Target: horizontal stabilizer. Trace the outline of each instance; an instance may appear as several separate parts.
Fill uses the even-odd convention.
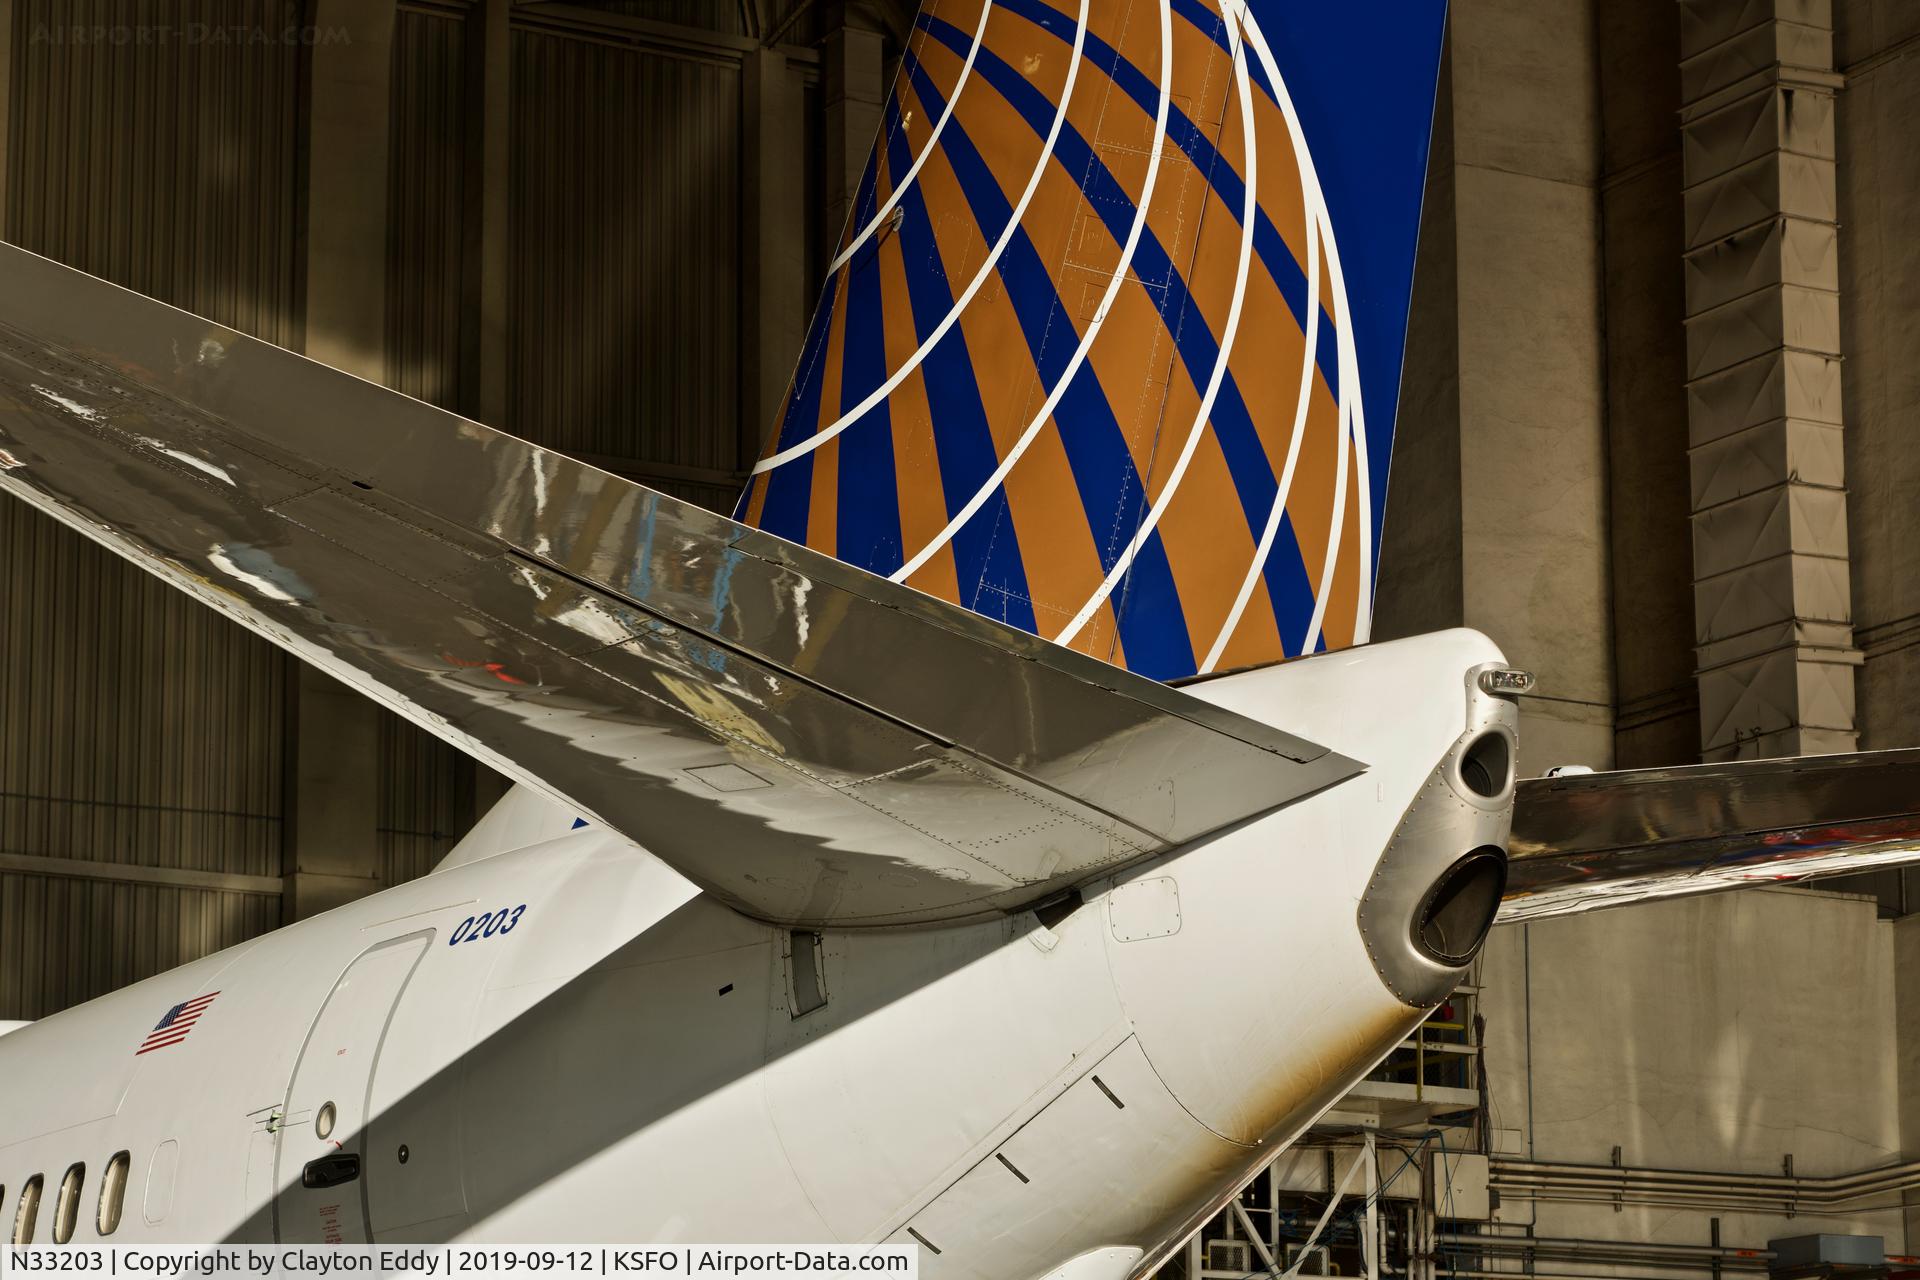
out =
[[[1347,778],[1362,766],[1299,739],[611,475],[6,245],[0,249],[0,486],[442,737],[644,846],[722,898],[761,918],[802,925],[906,924],[1003,912]]]
[[[1500,922],[1528,921],[1654,899],[1870,871],[1920,860],[1920,749],[1774,759],[1522,780],[1517,790],[1507,894],[1499,915]]]

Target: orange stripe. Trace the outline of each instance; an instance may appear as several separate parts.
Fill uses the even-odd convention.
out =
[[[1203,658],[1225,621],[1257,545],[1216,435],[1210,429],[1202,439],[1160,526],[1174,572],[1194,653]],[[1240,273],[1243,233],[1238,210],[1227,210],[1208,187],[1203,194],[1205,216],[1185,275],[1196,318],[1224,343]],[[1186,444],[1205,384],[1214,371],[1209,367],[1184,369],[1169,409],[1151,487],[1158,496]],[[1230,112],[1217,144],[1226,163],[1243,164],[1243,132],[1237,112]],[[1234,344],[1258,334],[1257,347],[1268,347],[1265,332],[1249,321],[1243,297],[1242,323]],[[1250,294],[1257,272],[1250,267],[1247,278]],[[1258,381],[1270,382],[1272,365]]]
[[[1136,278],[1119,295],[1092,351],[1091,362],[1103,385],[1112,389],[1114,405],[1148,490],[1145,500],[1136,494],[1113,528],[1111,553],[1121,552],[1134,536],[1188,440],[1207,370],[1189,370],[1177,360],[1173,339],[1145,287]],[[1211,437],[1203,437],[1183,478],[1181,493],[1158,526],[1196,654],[1204,655],[1231,601],[1229,561],[1249,559],[1252,547],[1224,459]],[[1210,239],[1232,241],[1217,293],[1230,297],[1237,258],[1237,234],[1225,236],[1226,221],[1209,208],[1211,190],[1180,148],[1164,139],[1146,224],[1187,282],[1198,306],[1208,297],[1211,262],[1196,258],[1197,247]],[[1102,121],[1100,157],[1124,188],[1137,198],[1151,158],[1154,118],[1129,98],[1115,94]],[[1183,38],[1184,24],[1175,24],[1173,104],[1206,119],[1221,97],[1219,88],[1207,82],[1224,58],[1210,42]],[[1132,27],[1133,41],[1122,53],[1158,75],[1158,21]],[[1195,108],[1189,90],[1202,102]]]
[[[1252,96],[1258,152],[1259,177],[1257,199],[1293,256],[1297,268],[1304,273],[1306,264],[1305,243],[1305,210],[1298,161],[1283,112],[1262,91],[1256,90]],[[1239,108],[1236,100],[1226,115],[1238,128]],[[1322,304],[1333,314],[1326,291],[1322,292]],[[1277,277],[1284,273],[1280,264],[1273,264],[1272,274]],[[1255,57],[1249,49],[1247,58],[1251,68]]]
[[[1329,544],[1336,469],[1337,409],[1332,399],[1316,386],[1293,487],[1286,508],[1299,544],[1301,561],[1309,582],[1317,589]],[[1302,637],[1288,637],[1288,643],[1297,645]]]
[[[1066,624],[1103,577],[1087,512],[1083,509],[1057,421],[1044,425],[1006,480],[1005,491],[1025,565],[1030,600],[1040,632],[1050,636]],[[981,294],[962,321],[977,370],[1019,369],[1019,378],[987,402],[988,416],[999,457],[1005,457],[1051,390],[1039,382],[1018,318],[998,283]],[[1091,216],[1076,182],[1056,161],[1050,161],[1023,219],[1023,228],[1036,254],[1057,280],[1079,219]],[[1011,201],[1021,193],[1013,170],[996,162],[990,150],[1001,136],[1029,130],[1017,113],[996,94],[961,103],[969,136],[975,139]],[[1082,332],[1072,315],[1055,315],[1049,323],[1047,341],[1071,352]],[[1114,632],[1109,619],[1102,630],[1090,627],[1087,652],[1104,653]],[[1081,108],[1083,88],[1100,82],[1084,65],[1069,114]],[[984,361],[978,352],[991,341],[996,354]],[[1113,249],[1105,249],[1109,269]],[[1028,172],[1017,172],[1023,185]]]
[[[1263,578],[1256,582],[1240,621],[1214,669],[1224,670],[1276,661],[1285,656],[1288,640],[1279,634],[1272,603]],[[1290,642],[1297,646],[1300,638],[1294,636]],[[1198,656],[1203,660],[1206,654],[1203,650]]]
[[[837,554],[837,504],[839,436],[812,450],[811,494],[807,522],[807,545],[829,556]],[[839,418],[844,358],[846,295],[851,269],[850,265],[841,269],[836,289],[838,295],[826,342],[815,434]]]
[[[1210,433],[1162,523],[1196,654],[1204,657],[1225,621],[1252,564],[1267,511],[1246,512]],[[1296,408],[1297,370],[1304,355],[1304,338],[1286,302],[1265,270],[1251,268],[1229,367],[1276,479],[1282,474]],[[1239,267],[1242,233],[1239,209],[1227,210],[1213,196],[1188,282],[1199,310],[1216,336],[1224,336]],[[1257,582],[1222,661],[1225,666],[1277,660],[1285,654],[1264,582]],[[1230,109],[1218,143],[1222,158],[1244,168],[1244,127],[1237,107]],[[1165,456],[1175,456],[1186,415],[1170,413]]]
[[[950,505],[967,501],[972,492],[948,494],[939,468],[938,451],[923,378],[917,369],[896,388],[890,400],[893,418],[897,482],[901,498],[903,557],[913,556],[946,526]],[[984,261],[988,248],[942,157],[934,156],[915,179],[927,211],[949,297],[963,290]],[[951,542],[927,560],[906,584],[944,600],[964,604]],[[888,323],[888,366],[897,369],[919,344],[917,330],[909,344],[902,327]],[[998,366],[982,363],[980,352],[973,352],[974,367],[985,372],[981,393],[1000,381]],[[906,109],[925,108],[904,81],[900,95]],[[953,58],[937,44],[928,50],[929,59]],[[949,332],[944,341],[960,341],[965,331],[963,326]],[[887,260],[904,278],[904,262],[895,257]],[[964,127],[957,114],[949,129]]]
[[[912,554],[939,533],[946,523],[947,515],[933,421],[921,371],[917,368],[891,393],[889,405],[903,557]],[[890,305],[883,324],[888,366],[898,369],[918,345],[901,242],[895,237],[883,249],[876,267],[882,271],[882,290]],[[933,559],[916,578],[917,587],[950,600],[958,600],[957,582],[951,555]]]
[[[1030,601],[1042,632],[1049,634],[1064,624],[1100,580],[1099,564],[1058,431],[1045,427],[1007,478],[1006,492],[1015,528],[998,531],[998,536],[1018,536],[1028,582]],[[960,323],[979,382],[984,408],[999,456],[1003,458],[1047,394],[1037,379],[1018,319],[997,279],[977,295]],[[964,97],[955,115],[997,175],[1018,171],[1006,149],[1006,139],[1031,134],[1010,106],[993,93]],[[1031,233],[1051,228],[1055,260],[1071,222],[1060,210],[1062,195],[1077,202],[1078,192],[1056,178],[1037,195],[1025,225]],[[963,211],[968,208],[949,165],[942,159],[923,168],[921,181],[932,209]],[[952,222],[941,222],[936,233],[947,256]],[[1069,325],[1062,327],[1057,340],[1074,343],[1078,337]],[[949,495],[950,502],[964,502],[969,495]],[[991,602],[979,601],[986,612],[994,612]],[[1017,199],[1018,188],[1006,194]]]

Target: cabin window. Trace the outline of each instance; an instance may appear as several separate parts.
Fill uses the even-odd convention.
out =
[[[56,1203],[52,1237],[55,1244],[64,1244],[70,1241],[77,1224],[79,1206],[85,1175],[85,1163],[75,1163],[68,1169],[61,1182]]]
[[[43,1180],[42,1175],[34,1174],[21,1188],[12,1240],[15,1245],[30,1244],[33,1239]]]
[[[96,1226],[99,1235],[103,1237],[114,1234],[120,1222],[127,1176],[130,1164],[130,1153],[122,1150],[111,1158],[104,1172],[99,1195]]]

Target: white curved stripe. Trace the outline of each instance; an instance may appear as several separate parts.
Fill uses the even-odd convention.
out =
[[[1329,278],[1341,319],[1338,326],[1337,353],[1340,370],[1340,413],[1353,448],[1358,489],[1359,558],[1354,644],[1363,643],[1369,635],[1372,598],[1372,516],[1363,392],[1359,375],[1357,354],[1339,250],[1330,215],[1315,176],[1315,204],[1324,223]],[[1261,51],[1267,48],[1256,26],[1249,38]],[[1292,102],[1283,93],[1277,94],[1284,103],[1292,128]],[[1307,652],[1318,635],[1310,631]],[[1269,68],[1278,85],[1277,68]]]
[[[1256,24],[1238,0],[1229,0],[1248,29],[1247,38],[1259,57],[1285,121],[1300,176],[1307,237],[1308,326],[1301,386],[1286,458],[1276,492],[1254,556],[1226,620],[1199,671],[1210,671],[1216,666],[1239,623],[1268,558],[1289,497],[1310,410],[1312,383],[1317,361],[1320,269],[1319,254],[1320,231],[1324,226],[1330,241],[1331,233],[1312,158],[1286,86]],[[1336,308],[1344,315],[1344,292],[1337,292]],[[1336,425],[1344,411],[1344,403],[1336,400]],[[1342,388],[1335,386],[1336,398]]]
[[[1303,653],[1311,653],[1318,639],[1324,612],[1344,516],[1346,447],[1355,421],[1364,419],[1352,320],[1332,220],[1316,175],[1312,184],[1315,213],[1322,221],[1330,282],[1340,318],[1337,327],[1337,354],[1340,369],[1339,388],[1340,452],[1336,478],[1335,517],[1330,536],[1330,549]],[[1248,15],[1248,43],[1254,48],[1274,87],[1291,132],[1298,131],[1298,121],[1275,62],[1257,23]],[[1364,526],[1370,524],[1370,503],[1363,493],[1361,518]],[[1296,146],[1311,164],[1302,134]],[[1357,457],[1365,448],[1364,438],[1354,441]],[[1362,584],[1361,592],[1370,593],[1369,584]],[[1238,6],[1245,0],[1228,0]]]
[[[941,135],[953,113],[963,91],[984,38],[984,30],[993,7],[993,0],[985,0],[971,46],[945,106],[926,144],[917,155],[905,175],[897,181],[887,199],[869,223],[830,264],[828,276],[838,271],[886,221],[890,213],[912,185],[920,169],[936,149]]]
[[[1113,302],[1125,281],[1146,223],[1151,198],[1156,187],[1169,110],[1172,67],[1171,49],[1172,27],[1170,0],[1161,0],[1161,64],[1154,138],[1135,216],[1107,289],[1076,349],[1046,399],[993,472],[940,532],[890,576],[890,581],[905,582],[954,537],[996,491],[1047,422],[1077,374],[1108,315]]]
[[[1352,326],[1345,307],[1345,291],[1330,221],[1326,225],[1328,271],[1331,283],[1340,298],[1343,321],[1339,326],[1339,412],[1340,428],[1338,464],[1336,470],[1333,522],[1330,531],[1330,544],[1303,653],[1312,653],[1323,624],[1343,530],[1348,446],[1353,448],[1358,474],[1365,475],[1364,442],[1355,431],[1362,412],[1356,352],[1352,337]],[[1365,490],[1360,491],[1358,519],[1363,531],[1370,523],[1370,504]],[[1367,543],[1360,547],[1362,574],[1370,558]],[[1357,599],[1366,595],[1364,582],[1357,591]]]
[[[1333,580],[1336,573],[1344,523],[1347,485],[1350,417],[1343,413],[1337,441],[1337,458],[1334,499],[1325,558],[1309,627],[1300,654],[1305,655],[1313,653],[1319,640]],[[1341,380],[1343,384],[1348,380],[1343,366]]]
[[[1310,239],[1317,228],[1324,236],[1328,273],[1336,314],[1336,354],[1340,372],[1335,386],[1339,487],[1335,495],[1336,525],[1329,533],[1337,548],[1338,520],[1344,516],[1345,434],[1352,415],[1360,413],[1358,376],[1350,376],[1357,366],[1347,299],[1332,222],[1299,119],[1276,62],[1256,20],[1245,9],[1244,0],[1222,0],[1234,8],[1245,29],[1245,39],[1258,58],[1286,122],[1301,173],[1306,217]],[[1227,625],[1217,637],[1202,671],[1211,670],[1226,646],[1269,555],[1290,482],[1308,402],[1305,391],[1296,409],[1296,432],[1290,446],[1277,506],[1273,509]],[[1305,651],[1310,653],[1323,619],[1326,587],[1316,593],[1316,608]],[[1317,266],[1309,275],[1310,291],[1318,288]],[[1369,523],[1370,511],[1363,512],[1363,523]],[[1371,592],[1363,585],[1370,606]],[[1331,554],[1326,564],[1337,563]],[[1317,323],[1318,307],[1311,318]]]
[[[1339,435],[1333,512],[1329,535],[1329,546],[1320,584],[1316,592],[1315,607],[1301,654],[1311,654],[1320,636],[1343,535],[1349,445],[1353,448],[1357,467],[1365,468],[1359,457],[1365,442],[1356,438],[1354,425],[1361,410],[1361,395],[1350,319],[1339,326]],[[1342,316],[1346,318],[1345,297],[1330,221],[1325,228],[1328,242],[1327,265],[1332,286],[1340,291]],[[1366,493],[1360,493],[1359,521],[1365,528],[1370,511]],[[1361,550],[1363,571],[1367,554],[1364,545]]]
[[[1373,576],[1372,513],[1365,425],[1361,407],[1356,369],[1351,432],[1355,441],[1356,485],[1359,502],[1359,581],[1357,589],[1353,633],[1353,645],[1366,643],[1370,637]]]
[[[1056,142],[1063,125],[1081,62],[1086,31],[1089,0],[1080,0],[1078,20],[1069,67],[1054,120],[1026,187],[999,238],[965,290],[932,333],[892,375],[851,410],[829,425],[804,441],[761,460],[753,469],[752,475],[766,473],[825,444],[863,416],[873,406],[888,396],[920,363],[956,322],[995,268],[1007,245],[1020,229],[1025,212],[1051,162]]]
[[[1242,583],[1232,607],[1199,669],[1202,674],[1214,670],[1240,621],[1268,557],[1284,513],[1304,437],[1316,367],[1319,336],[1319,253],[1318,218],[1305,218],[1308,295],[1307,320],[1300,385],[1287,453],[1273,502],[1256,549],[1252,565]]]
[[[1122,554],[1115,561],[1100,585],[1055,639],[1056,643],[1069,644],[1107,599],[1133,563],[1176,494],[1210,420],[1210,414],[1227,371],[1241,318],[1252,260],[1258,179],[1257,148],[1250,83],[1244,55],[1244,43],[1235,26],[1229,28],[1245,141],[1244,192],[1241,216],[1241,240],[1234,290],[1211,373],[1181,451],[1158,496]]]

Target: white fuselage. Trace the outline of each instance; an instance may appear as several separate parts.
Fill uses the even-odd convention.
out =
[[[813,967],[790,954],[813,940],[732,912],[623,837],[588,826],[441,870],[0,1037],[0,1178],[9,1207],[26,1177],[45,1176],[38,1239],[46,1240],[58,1181],[75,1161],[89,1168],[76,1240],[94,1240],[98,1173],[117,1151],[131,1153],[119,1244],[155,1240],[922,1241],[925,1276],[1121,1278],[1145,1268],[1336,1100],[1424,1015],[1383,986],[1355,924],[1355,906],[1407,807],[1472,722],[1475,697],[1462,673],[1499,655],[1482,636],[1455,631],[1224,678],[1191,690],[1369,763],[1369,773],[1085,889],[1085,903],[1049,930],[1032,913],[959,927],[822,934]],[[518,792],[472,838],[512,847],[512,821],[570,824],[547,803]],[[135,1053],[171,1006],[218,991],[183,1040]],[[300,1185],[309,1161],[359,1155],[359,1176],[331,1188]]]

